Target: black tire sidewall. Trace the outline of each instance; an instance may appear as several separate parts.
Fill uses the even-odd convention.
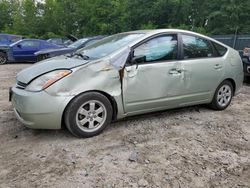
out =
[[[231,82],[227,80],[224,81],[220,84],[216,90],[212,103],[212,107],[217,110],[225,110],[231,103],[233,96],[234,90]],[[218,93],[222,86],[225,86],[223,85],[228,85],[230,87],[231,91],[231,98],[230,100],[226,106],[222,106],[218,103],[217,99]]]
[[[64,115],[64,118],[65,124],[69,131],[74,135],[78,137],[84,137],[86,138],[95,136],[99,134],[111,123],[113,111],[112,106],[110,102],[107,97],[99,93],[95,92],[88,92],[90,93],[85,93],[80,95],[76,97],[70,102],[66,108]],[[105,107],[107,112],[107,116],[105,121],[103,125],[97,130],[93,132],[86,132],[79,128],[76,121],[76,114],[79,108],[85,103],[91,100],[96,100],[102,102]]]
[[[6,59],[6,61],[4,63],[0,63],[1,65],[6,64],[8,60],[7,59],[7,57],[5,53],[1,52],[0,51],[0,56]]]

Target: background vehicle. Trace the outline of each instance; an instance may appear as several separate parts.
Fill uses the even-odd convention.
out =
[[[243,51],[243,55],[242,62],[243,60],[244,73],[245,77],[249,78],[250,76],[250,48],[245,48]]]
[[[43,40],[31,39],[25,39],[5,46],[0,46],[0,64],[4,64],[8,62],[36,62],[36,57],[34,53],[42,49],[53,49],[51,48],[58,49],[63,47],[53,44],[49,43]]]
[[[48,49],[39,51],[35,53],[36,56],[38,61],[49,58],[57,56],[62,55],[69,53],[72,53],[79,49],[87,46],[94,43],[99,40],[105,37],[103,36],[95,36],[97,37],[93,37],[80,39],[64,48],[58,49]]]
[[[243,80],[243,71],[241,59],[237,51],[217,41],[203,35],[187,31],[170,29],[163,30],[137,31],[117,34],[103,39],[96,43],[80,50],[73,57],[58,57],[39,63],[20,72],[17,76],[17,85],[11,89],[11,98],[17,118],[28,127],[39,129],[60,129],[63,121],[71,133],[80,137],[90,137],[101,133],[113,120],[135,115],[157,111],[200,104],[209,104],[214,110],[224,110],[229,106],[233,97],[241,88]]]
[[[58,45],[64,46],[64,43],[69,39],[57,38],[51,38],[47,40],[47,42]]]
[[[78,38],[72,35],[67,35],[67,38],[51,38],[46,41],[53,44],[64,46],[67,46],[78,40]]]
[[[22,39],[22,36],[9,34],[0,34],[0,45],[8,45],[12,43],[16,42]]]

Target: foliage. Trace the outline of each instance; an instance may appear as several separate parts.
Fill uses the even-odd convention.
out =
[[[248,1],[242,0],[212,0],[208,1],[200,0],[73,0],[46,0],[42,1],[30,0],[0,0],[0,32],[19,34],[29,37],[46,38],[64,36],[68,34],[72,34],[77,36],[106,35],[125,31],[141,29],[170,28],[178,28],[190,30],[206,34],[233,34],[236,30],[242,34],[246,34],[250,33],[250,19],[248,19],[250,12],[250,7]]]

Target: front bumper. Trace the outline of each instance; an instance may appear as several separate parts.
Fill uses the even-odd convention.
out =
[[[12,105],[13,105],[15,114],[18,120],[22,123],[27,127],[35,129],[60,129],[62,121],[63,113],[68,103],[72,98],[72,96],[55,96],[49,95],[46,91],[36,92],[31,92],[21,89],[12,86],[10,94]]]

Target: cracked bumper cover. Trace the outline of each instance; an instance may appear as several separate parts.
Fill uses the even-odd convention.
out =
[[[15,115],[19,121],[29,128],[36,129],[60,129],[62,121],[63,113],[69,101],[71,100],[72,96],[68,97],[64,96],[53,96],[49,95],[46,91],[36,92],[31,92],[21,89],[15,87],[11,87],[11,101],[14,108]]]

